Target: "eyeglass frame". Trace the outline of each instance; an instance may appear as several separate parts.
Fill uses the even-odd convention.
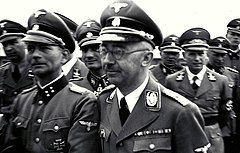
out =
[[[122,55],[129,54],[137,52],[144,51],[145,50],[150,51],[150,50],[146,48],[142,49],[139,49],[127,52],[123,49],[120,51],[122,51],[121,56],[119,53],[120,57],[116,57],[116,54],[112,53],[114,52],[112,51],[119,52],[119,49],[118,51],[116,50],[112,50],[108,51],[107,48],[104,56],[103,54],[104,54],[102,51],[102,46],[101,48],[100,46],[99,51],[101,58],[105,58],[107,54],[107,53],[111,53],[112,57],[116,60],[119,60],[124,56]]]

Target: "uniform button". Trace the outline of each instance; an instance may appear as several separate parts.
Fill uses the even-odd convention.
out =
[[[199,98],[195,97],[194,96],[194,100],[197,100]]]
[[[59,126],[55,125],[57,126],[54,126],[54,130],[57,130],[55,131],[59,130]]]
[[[41,124],[40,123],[43,121],[41,119],[37,119],[37,123]]]
[[[35,137],[35,141],[37,144],[40,140],[41,139],[37,137],[36,139]]]
[[[19,93],[15,91],[14,94],[15,95],[17,95]]]
[[[39,105],[42,105],[43,103],[42,99],[41,101],[40,99],[38,102]]]
[[[123,144],[122,142],[118,144],[120,145],[118,146],[121,146],[122,148]]]
[[[219,136],[221,136],[221,134],[219,133],[216,134]]]
[[[20,126],[21,124],[21,122],[18,122],[17,125]]]
[[[150,144],[149,147],[149,149],[153,150],[154,148],[155,150],[155,144]]]

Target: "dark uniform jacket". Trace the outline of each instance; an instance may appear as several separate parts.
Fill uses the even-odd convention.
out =
[[[70,70],[68,74],[66,76],[67,79],[71,81],[73,79],[78,79],[78,78],[87,76],[89,70],[88,69],[84,63],[79,59],[78,58],[76,62]]]
[[[152,67],[150,69],[153,75],[158,81],[160,83],[163,85],[165,84],[165,79],[167,75],[172,74],[182,69],[184,67],[179,66],[175,66],[177,67],[171,69],[162,64],[157,64],[159,65],[155,65]]]
[[[21,77],[18,82],[15,82],[13,79],[11,69],[11,63],[6,63],[6,64],[0,67],[0,114],[3,113],[9,113],[9,109],[8,106],[11,105],[14,99],[22,90],[32,87],[34,83],[34,78],[32,73],[28,67],[21,73]]]
[[[78,86],[72,83],[68,83],[65,77],[62,77],[61,79],[48,86],[44,90],[40,90],[38,86],[23,92],[16,98],[14,110],[14,116],[12,128],[12,134],[9,139],[14,149],[18,148],[16,152],[33,153],[59,152],[64,153],[100,153],[100,142],[98,138],[99,117],[97,105],[96,101],[96,97],[93,93],[86,89]]]
[[[197,106],[178,94],[163,87],[152,79],[148,79],[150,80],[141,95],[133,110],[122,128],[119,116],[119,109],[117,96],[114,88],[102,92],[99,97],[99,101],[101,105],[101,118],[100,133],[103,153],[121,153],[144,152],[167,153],[194,153],[194,150],[202,147],[202,149],[209,143],[204,132],[204,121]]]
[[[226,124],[222,129],[223,136],[231,136],[232,134],[236,134],[236,112],[238,117],[239,113],[239,100],[237,94],[238,96],[238,84],[239,74],[237,70],[225,66],[218,69],[214,69],[209,63],[207,66],[207,67],[212,70],[227,77],[228,78],[228,82],[233,98],[233,110],[235,111],[232,111],[229,117],[229,121]]]
[[[238,71],[239,73],[240,71],[240,63],[239,65],[240,61],[240,52],[238,48],[238,51],[236,53],[234,52],[229,51],[226,58],[225,59],[225,66],[232,68]]]
[[[207,69],[200,86],[196,94],[192,87],[192,86],[189,81],[186,70],[184,69],[180,71],[168,76],[166,79],[166,87],[180,94],[188,99],[198,105],[204,118],[213,117],[215,117],[219,115],[219,110],[220,110],[224,111],[226,103],[229,99],[233,99],[228,85],[228,81],[227,77],[214,72],[207,68]]]
[[[72,79],[72,82],[82,87],[84,87],[88,89],[93,92],[94,92],[94,93],[97,97],[101,91],[110,84],[108,80],[106,75],[105,75],[101,77],[99,77],[95,75],[90,71],[89,71],[86,77],[81,78],[77,79]]]

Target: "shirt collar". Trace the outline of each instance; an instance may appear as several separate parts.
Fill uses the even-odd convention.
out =
[[[188,75],[189,81],[190,79],[190,84],[194,83],[193,82],[193,80],[192,80],[194,76],[196,76],[198,77],[198,80],[196,80],[196,83],[199,87],[201,83],[201,82],[203,79],[204,75],[206,71],[206,65],[203,65],[203,67],[201,71],[196,75],[195,75],[192,73],[190,72],[192,71],[190,71],[188,66],[186,66],[186,70]]]
[[[138,100],[141,94],[147,85],[149,79],[149,75],[148,74],[142,84],[133,91],[127,95],[125,97],[127,104],[130,112],[132,112],[132,111]],[[118,103],[120,107],[120,102],[121,98],[123,98],[124,96],[118,88],[117,87],[117,91]]]
[[[62,66],[62,68],[64,75],[67,75],[71,69],[77,61],[77,57],[73,56],[69,61]]]

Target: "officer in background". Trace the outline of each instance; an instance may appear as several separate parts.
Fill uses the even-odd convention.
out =
[[[200,109],[205,121],[205,127],[206,133],[211,144],[210,151],[214,153],[224,153],[224,145],[222,137],[221,129],[219,124],[223,122],[222,119],[220,122],[221,117],[228,114],[231,109],[230,104],[232,104],[231,100],[232,96],[230,90],[228,86],[228,81],[227,77],[214,72],[207,68],[205,64],[206,52],[209,47],[208,43],[210,39],[210,34],[206,29],[200,28],[193,28],[184,32],[179,39],[181,46],[185,51],[185,55],[187,63],[187,66],[182,70],[166,77],[166,87],[175,91],[197,104]]]
[[[100,54],[102,62],[110,83],[116,84],[116,88],[110,88],[103,90],[99,97],[99,103],[101,106],[101,118],[100,133],[102,145],[102,149],[104,153],[148,152],[158,152],[181,153],[206,152],[208,145],[208,141],[204,131],[204,124],[203,119],[197,106],[178,94],[164,87],[149,76],[149,67],[153,58],[152,52],[156,45],[162,42],[162,35],[160,30],[151,18],[137,5],[133,1],[125,0],[120,0],[114,2],[107,7],[103,12],[100,19],[102,27],[99,39],[103,42],[100,46]]]
[[[231,44],[231,50],[229,50],[227,55],[225,65],[232,68],[238,70],[236,71],[240,72],[240,63],[239,65],[240,59],[240,53],[239,49],[240,39],[240,18],[236,19],[234,19],[229,22],[227,26],[228,30],[227,31],[226,38],[229,39],[229,40]]]
[[[69,54],[68,57],[67,61],[63,64],[62,68],[64,73],[65,74],[67,79],[71,81],[72,80],[77,80],[81,79],[87,75],[89,70],[88,69],[84,63],[79,59],[78,58],[74,53],[79,52],[80,52],[79,48],[76,47],[76,48],[73,53]],[[78,24],[74,22],[74,21],[63,15],[55,12],[55,14],[56,14],[63,20],[70,30],[71,33],[76,40],[75,33],[75,32],[78,26]]]
[[[178,41],[178,37],[175,35],[170,35],[164,39],[163,43],[160,47],[160,52],[162,60],[161,61],[159,64],[152,67],[150,69],[153,75],[158,81],[160,83],[163,85],[164,85],[166,76],[170,74],[172,74],[182,69],[183,67],[179,64],[178,59],[179,61],[180,51],[182,50],[180,46]]]
[[[7,57],[10,62],[5,64],[0,67],[0,137],[5,137],[7,127],[10,121],[11,113],[11,106],[16,96],[23,90],[32,86],[33,86],[34,82],[33,76],[26,59],[27,52],[25,44],[21,40],[24,36],[27,30],[25,27],[18,23],[10,20],[0,20],[0,41],[2,44]],[[4,143],[5,142],[1,142],[2,138],[0,140],[0,144]],[[2,146],[0,145],[0,151]]]
[[[68,82],[61,69],[63,62],[67,60],[66,56],[75,50],[75,41],[66,24],[56,14],[43,10],[39,10],[31,15],[28,21],[28,25],[29,29],[26,36],[22,40],[26,42],[29,54],[28,55],[28,61],[30,64],[37,80],[37,85],[34,87],[24,91],[18,96],[14,102],[14,115],[13,124],[11,128],[12,134],[8,138],[8,143],[6,147],[6,151],[13,152],[27,152],[42,153],[51,152],[74,153],[96,153],[100,152],[100,148],[98,136],[99,116],[95,95],[87,89]]]
[[[89,70],[89,71],[86,77],[85,77],[81,80],[75,81],[75,83],[88,89],[92,91],[97,95],[102,91],[102,89],[109,85],[104,69],[102,68],[101,59],[99,52],[99,46],[101,42],[96,40],[98,37],[101,30],[101,26],[100,25],[97,21],[89,19],[81,24],[77,29],[76,32],[76,39],[80,48],[82,52],[82,59],[85,64]]]
[[[228,82],[233,98],[233,110],[236,111],[239,102],[237,100],[237,91],[239,74],[238,71],[228,67],[224,66],[225,62],[225,59],[227,54],[230,49],[230,44],[229,40],[223,37],[217,37],[215,38],[210,40],[209,43],[208,58],[209,60],[207,66],[210,69],[220,74],[224,75],[228,78]],[[235,112],[232,112],[229,117],[229,119],[227,123],[222,128],[222,132],[224,140],[225,148],[225,153],[235,153],[232,151],[234,151],[239,147],[234,145],[234,139],[236,135],[236,117]]]

